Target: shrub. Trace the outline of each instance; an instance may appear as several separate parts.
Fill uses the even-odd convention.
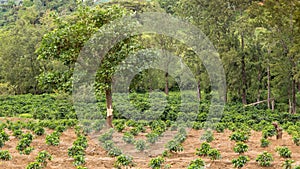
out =
[[[237,158],[232,160],[232,165],[233,163],[234,168],[241,168],[250,160],[249,157],[245,156],[240,156]]]
[[[46,166],[47,164],[47,160],[51,161],[52,160],[52,156],[46,151],[41,151],[40,153],[39,151],[37,158],[36,156],[36,160],[37,162],[42,164],[42,166]]]
[[[122,138],[123,141],[129,144],[133,144],[135,142],[134,137],[131,133],[127,132],[125,132]]]
[[[115,147],[111,148],[108,152],[108,155],[111,157],[116,157],[122,154],[122,152],[119,148]]]
[[[219,133],[223,133],[226,127],[225,126],[223,123],[218,123],[216,126],[215,130]]]
[[[49,135],[46,136],[46,144],[49,145],[58,146],[60,141],[60,133],[56,131],[55,131]]]
[[[19,130],[14,130],[13,132],[13,136],[14,136],[19,139],[23,138],[22,137],[22,133],[23,134],[22,130],[18,129]]]
[[[26,167],[26,169],[42,169],[43,168],[40,164],[39,162],[33,162],[29,163]]]
[[[169,141],[165,147],[171,152],[179,152],[183,151],[183,147],[179,142],[172,140],[170,141]]]
[[[261,153],[263,154],[258,155],[257,159],[256,157],[256,163],[257,161],[259,165],[264,167],[269,166],[270,166],[273,160],[273,158],[272,154],[269,153],[265,151],[266,152]]]
[[[205,142],[201,144],[201,147],[196,149],[196,155],[201,156],[207,156],[210,149],[211,149],[211,145],[210,147],[209,143]]]
[[[188,167],[188,169],[204,169],[205,163],[201,158],[198,158],[198,159],[191,161]]]
[[[89,169],[87,167],[79,166],[78,165],[76,169]]]
[[[146,142],[143,140],[137,140],[135,143],[135,148],[139,151],[144,151],[146,148]]]
[[[293,136],[293,140],[294,144],[297,144],[295,145],[300,146],[300,137],[298,135],[294,135],[296,136]]]
[[[25,148],[22,152],[23,154],[28,155],[35,149],[32,147],[29,147]]]
[[[99,136],[98,140],[101,142],[104,142],[108,140],[111,140],[113,135],[114,131],[115,130],[111,129],[110,130]]]
[[[123,155],[123,154],[119,156],[118,155],[116,162],[115,161],[114,165],[117,169],[121,169],[121,167],[132,167],[134,166],[133,159],[131,156]]]
[[[64,132],[66,129],[66,127],[61,125],[60,125],[56,127],[55,126],[55,131],[56,131],[60,133]]]
[[[81,146],[77,146],[73,145],[72,147],[68,149],[68,155],[69,157],[73,157],[79,155],[84,155],[85,154],[84,149],[85,148]]]
[[[87,138],[85,136],[81,135],[78,136],[78,137],[73,143],[74,146],[80,146],[84,148],[85,150],[88,146]]]
[[[296,161],[289,159],[285,160],[285,161],[282,165],[283,169],[292,169],[292,164]]]
[[[208,157],[212,160],[216,160],[221,158],[221,156],[220,152],[216,149],[210,149],[208,152]]]
[[[136,126],[135,128],[133,128],[129,131],[132,135],[137,136],[140,131]]]
[[[125,124],[123,123],[119,123],[113,127],[119,132],[122,132],[125,128]]]
[[[275,151],[278,152],[280,156],[286,158],[290,158],[292,153],[288,148],[289,147],[276,147]]]
[[[263,138],[260,140],[261,144],[260,146],[263,147],[268,147],[270,143],[271,142],[267,139]]]
[[[76,155],[72,158],[74,158],[74,162],[72,163],[76,166],[79,166],[85,164],[85,157],[82,155]]]
[[[4,141],[4,142],[9,141],[9,136],[3,129],[0,133],[0,139]]]
[[[265,127],[262,132],[263,134],[263,138],[264,138],[268,139],[266,138],[271,137],[275,135],[276,135],[276,130],[274,126],[272,125],[268,125],[270,126]]]
[[[248,140],[249,138],[249,137],[246,132],[238,131],[237,131],[233,133],[229,136],[230,140],[236,141],[239,142],[244,142]]]
[[[248,151],[248,145],[242,142],[238,142],[233,149],[234,149],[235,152],[240,154],[244,153]]]
[[[0,159],[3,160],[7,161],[12,159],[12,157],[9,152],[10,151],[5,150],[1,151],[0,149]]]
[[[151,132],[153,133],[149,133],[146,135],[147,141],[148,142],[152,144],[154,144],[157,140],[158,142],[159,136],[159,135],[155,133]]]
[[[165,161],[163,157],[159,156],[160,157],[152,158],[150,161],[149,166],[153,169],[160,169]]]
[[[42,127],[37,127],[34,131],[35,134],[39,136],[43,135],[45,133],[45,129]]]
[[[204,140],[209,143],[213,141],[214,139],[212,131],[205,131],[205,133],[201,136],[200,140]]]

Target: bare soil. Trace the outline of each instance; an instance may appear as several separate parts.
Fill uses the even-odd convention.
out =
[[[76,138],[75,130],[71,128],[62,133],[59,146],[50,146],[46,145],[45,140],[46,135],[41,136],[37,136],[36,135],[31,145],[36,149],[29,155],[21,155],[16,149],[19,140],[13,136],[11,131],[5,130],[10,136],[10,139],[1,150],[8,150],[12,156],[12,160],[8,161],[0,161],[0,169],[25,169],[27,165],[35,160],[35,158],[40,151],[45,150],[52,154],[53,160],[48,163],[46,169],[75,169],[72,158],[68,157],[68,148],[71,147]],[[285,132],[283,132],[283,140],[278,140],[274,137],[270,138],[270,146],[266,148],[260,148],[260,140],[262,137],[262,133],[253,131],[247,144],[250,148],[244,155],[250,156],[250,160],[244,168],[247,169],[260,169],[264,168],[281,169],[285,159],[280,157],[275,151],[275,147],[280,146],[287,146],[292,152],[292,159],[296,161],[293,165],[300,165],[300,146],[296,146],[292,141],[292,137]],[[230,133],[232,132],[226,129],[224,133],[220,133],[214,132],[214,136],[215,140],[211,142],[211,146],[218,149],[221,152],[222,158],[213,162],[207,157],[201,157],[206,163],[206,168],[219,169],[232,169],[233,167],[231,160],[239,156],[233,150],[235,142],[229,140]],[[200,158],[195,155],[196,148],[199,148],[202,142],[199,139],[203,132],[203,131],[190,130],[188,134],[187,140],[183,143],[184,151],[177,153],[166,159],[166,164],[171,164],[171,168],[179,169],[187,167],[191,161]],[[86,167],[90,169],[108,169],[112,168],[115,161],[115,158],[108,157],[106,152],[98,143],[96,134],[88,136],[88,142],[89,146],[86,151]],[[148,164],[151,158],[156,156],[163,151],[164,139],[163,139],[156,145],[151,147],[146,151],[142,153],[137,153],[133,145],[129,146],[121,142],[122,133],[114,133],[114,140],[122,149],[124,153],[132,154],[136,165],[134,168],[139,168],[144,169],[149,168]],[[264,151],[267,151],[273,155],[274,161],[271,167],[261,167],[255,162],[255,158]],[[135,139],[145,139],[145,133],[140,133]],[[54,131],[46,129],[46,134],[49,134]],[[172,133],[169,134],[171,137]]]

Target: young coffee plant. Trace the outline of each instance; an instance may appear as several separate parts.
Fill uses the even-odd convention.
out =
[[[163,157],[159,156],[155,158],[153,158],[151,159],[149,165],[152,169],[161,169],[162,166],[165,161],[165,159]]]
[[[266,138],[271,137],[275,135],[276,135],[276,130],[274,126],[272,125],[268,125],[270,126],[265,127],[262,132],[263,136],[263,138],[268,139]]]
[[[85,155],[85,151],[84,147],[80,146],[73,145],[72,147],[68,149],[68,155],[69,157],[73,157],[79,155]]]
[[[21,154],[29,155],[34,149],[33,147],[28,147],[24,149]]]
[[[287,148],[289,147],[276,147],[275,151],[278,152],[281,157],[287,158],[291,158],[291,156],[292,152]]]
[[[235,152],[240,154],[244,153],[248,151],[248,145],[242,142],[237,142],[239,143],[236,143],[235,147],[233,149]]]
[[[212,161],[213,159],[213,161],[221,158],[221,156],[220,151],[219,151],[216,149],[210,149],[208,152],[208,156]]]
[[[256,163],[257,161],[259,165],[263,167],[265,167],[270,166],[274,159],[273,158],[272,154],[269,153],[265,151],[266,152],[261,153],[263,154],[258,155],[257,159],[256,157]]]
[[[239,156],[239,157],[232,160],[232,165],[233,163],[234,168],[241,168],[250,160],[248,156]]]
[[[108,140],[112,140],[112,138],[114,131],[115,130],[111,129],[110,130],[99,136],[98,140],[102,143],[103,143]]]
[[[183,146],[177,141],[172,140],[168,142],[165,147],[171,152],[176,152],[174,153],[179,152],[183,151]]]
[[[248,141],[249,137],[248,133],[247,133],[243,131],[237,131],[233,133],[232,133],[229,138],[231,138],[229,139],[237,142],[244,142]]]
[[[40,163],[41,165],[45,167],[47,165],[47,161],[51,161],[52,160],[52,156],[46,151],[43,151],[39,152],[37,157],[36,158],[36,162]]]
[[[61,133],[59,132],[55,131],[49,135],[46,136],[46,144],[49,145],[58,146],[60,142],[60,137]]]
[[[116,157],[122,154],[121,148],[120,150],[119,148],[114,146],[115,147],[111,148],[108,152],[108,155],[111,157]]]
[[[0,150],[0,159],[3,160],[8,161],[12,159],[12,157],[9,152],[10,151],[4,150]]]
[[[293,136],[293,140],[294,144],[297,144],[295,145],[300,146],[300,137],[298,135],[294,135],[296,136]]]
[[[29,163],[26,167],[26,169],[42,169],[43,168],[39,162],[33,162]]]
[[[152,144],[156,143],[158,141],[159,137],[159,135],[155,133],[151,132],[152,133],[149,133],[146,135],[147,141],[148,142]]]
[[[135,144],[135,148],[139,151],[144,151],[146,148],[146,142],[143,140],[138,140],[133,144]]]
[[[210,149],[211,151],[211,145],[210,147],[209,143],[205,142],[201,144],[201,147],[196,149],[196,153],[195,154],[199,156],[207,156],[209,151]]]
[[[198,159],[191,161],[187,169],[204,169],[205,165],[205,162],[200,158],[198,158]]]
[[[214,139],[212,131],[205,131],[205,133],[201,136],[200,140],[204,140],[209,143],[213,141]]]
[[[116,169],[121,169],[123,167],[132,167],[136,164],[133,163],[133,158],[131,156],[125,155],[121,154],[123,155],[118,156],[116,162],[114,163],[114,167],[118,168]]]
[[[285,160],[285,161],[282,165],[283,169],[292,169],[292,164],[296,161],[289,159]]]
[[[123,141],[129,144],[133,144],[135,142],[134,137],[131,133],[127,132],[125,132],[122,138]]]
[[[267,139],[263,138],[260,140],[261,144],[260,146],[263,147],[268,147],[270,143],[271,142]]]
[[[73,165],[78,166],[85,164],[85,156],[83,155],[76,155],[73,157],[74,159]]]
[[[39,136],[43,135],[45,133],[45,129],[42,127],[36,127],[38,128],[34,129],[34,134],[38,135]]]

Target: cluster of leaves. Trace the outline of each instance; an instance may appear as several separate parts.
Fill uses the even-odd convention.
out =
[[[52,159],[52,155],[50,154],[46,151],[42,151],[38,153],[38,156],[37,156],[35,161],[28,164],[26,168],[27,169],[41,169],[46,167],[47,165],[47,161],[51,161]]]
[[[3,160],[7,161],[12,159],[12,157],[9,152],[10,151],[4,150],[2,151],[1,149],[0,154],[0,159]]]
[[[239,157],[232,160],[232,163],[235,168],[241,168],[250,160],[248,156],[239,156]]]
[[[234,151],[235,152],[241,154],[247,152],[248,150],[248,145],[242,142],[238,142],[238,144],[237,142],[234,148],[233,147]]]
[[[58,146],[60,142],[60,139],[61,133],[57,131],[52,132],[49,136],[48,134],[46,137],[46,144],[49,145]]]
[[[291,153],[292,155],[291,149],[290,151],[288,147],[276,147],[275,151],[279,153],[278,154],[282,157],[287,158],[291,158]]]
[[[264,167],[269,166],[270,166],[274,159],[273,158],[272,154],[269,153],[265,151],[265,153],[264,151],[261,155],[260,153],[256,159],[256,163],[257,161],[259,165]]]
[[[271,142],[267,139],[263,138],[260,140],[261,144],[260,146],[263,147],[268,147],[270,143]]]
[[[204,140],[209,143],[213,141],[214,139],[212,131],[208,130],[210,131],[205,131],[205,133],[201,136],[200,140]]]
[[[188,167],[188,169],[204,169],[205,165],[205,162],[200,158],[197,159],[192,161],[191,161]]]
[[[0,148],[3,147],[6,141],[9,141],[9,135],[2,129],[0,132]]]
[[[16,148],[20,153],[21,154],[25,154],[29,155],[30,153],[33,149],[34,148],[30,147],[31,142],[32,144],[33,139],[33,135],[30,133],[25,133],[27,134],[23,134],[22,133],[21,138],[19,142],[16,147]]]
[[[248,141],[249,137],[249,133],[242,131],[237,131],[233,133],[229,136],[230,140],[236,141],[239,142],[244,142]]]
[[[152,169],[160,169],[164,163],[165,161],[165,159],[163,157],[159,156],[155,158],[153,158],[151,159],[149,165]]]
[[[88,146],[88,142],[86,137],[80,133],[78,133],[77,135],[77,139],[73,142],[72,148],[71,146],[68,150],[68,156],[73,158],[74,160],[73,164],[76,166],[80,166],[84,164],[85,164],[85,151]]]
[[[175,136],[173,140],[169,141],[165,146],[166,147],[168,151],[173,152],[179,152],[183,151],[183,148],[182,143],[186,140],[187,136],[186,130],[184,128],[180,128],[178,132]]]
[[[116,169],[121,169],[123,167],[131,167],[135,166],[134,161],[133,163],[133,158],[131,156],[125,155],[121,154],[123,155],[118,156],[116,162],[114,163],[114,167],[118,168]]]

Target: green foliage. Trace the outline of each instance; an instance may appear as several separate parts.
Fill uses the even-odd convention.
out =
[[[74,160],[73,164],[76,166],[78,166],[82,165],[86,163],[85,161],[85,157],[82,155],[76,155],[72,157],[74,158]]]
[[[282,165],[283,169],[292,169],[292,164],[296,161],[289,159],[287,159],[287,161],[286,159]]]
[[[298,135],[294,135],[296,136],[293,136],[293,140],[294,144],[297,144],[295,145],[300,146],[300,137]]]
[[[139,140],[135,141],[134,145],[135,143],[135,148],[139,151],[144,151],[146,148],[146,141],[142,140]]]
[[[205,162],[200,158],[197,159],[192,161],[191,161],[188,167],[188,169],[204,169],[205,165]]]
[[[12,159],[12,157],[9,152],[10,151],[5,150],[1,150],[0,153],[0,159],[3,160],[8,161]]]
[[[233,163],[234,168],[241,168],[250,160],[248,156],[239,156],[239,157],[232,160],[232,165]]]
[[[278,152],[281,157],[287,158],[291,158],[291,156],[292,152],[290,151],[288,147],[276,147],[275,151]]]
[[[131,133],[127,132],[125,132],[122,138],[123,141],[129,144],[133,144],[135,142],[134,137]]]
[[[259,141],[261,142],[261,147],[268,147],[270,143],[271,142],[267,139],[263,138]]]
[[[230,140],[231,140],[239,142],[244,142],[248,141],[249,137],[247,133],[242,131],[237,131],[233,133],[229,136]]]
[[[68,156],[70,157],[74,157],[78,155],[84,155],[85,154],[84,149],[85,151],[84,147],[80,146],[73,145],[72,147],[68,148]]]
[[[205,142],[201,144],[201,147],[196,149],[196,155],[201,156],[207,156],[209,151],[211,150],[211,147],[209,143]]]
[[[113,147],[108,151],[108,155],[111,157],[116,157],[122,154],[122,153],[121,149],[118,148],[114,146],[115,147]]]
[[[216,160],[221,158],[221,156],[220,152],[216,149],[210,149],[207,154],[210,159],[212,160]]]
[[[150,168],[155,169],[160,169],[165,161],[165,159],[163,157],[159,156],[155,158],[153,158],[151,159],[149,164]]]
[[[233,147],[234,152],[241,154],[247,152],[248,150],[248,145],[242,142],[238,142],[238,144],[237,142],[234,148]]]
[[[58,146],[60,142],[60,136],[61,134],[59,132],[55,131],[49,135],[46,136],[46,144],[49,145]]]
[[[201,136],[200,140],[204,140],[209,143],[213,141],[214,139],[212,131],[205,131],[205,133]]]
[[[47,161],[51,161],[52,159],[52,155],[46,151],[43,151],[39,152],[37,157],[36,158],[36,162],[40,163],[41,165],[45,167],[47,165]]]
[[[116,169],[121,169],[123,167],[132,167],[136,164],[133,163],[133,158],[131,156],[125,155],[121,154],[123,155],[118,156],[116,162],[114,163],[114,167],[118,168]]]
[[[183,147],[181,143],[177,141],[173,140],[170,141],[165,145],[166,149],[170,151],[171,152],[176,152],[174,153],[179,152],[183,151]]]
[[[272,125],[265,127],[263,131],[262,130],[263,135],[263,139],[264,138],[268,139],[266,138],[271,137],[275,135],[276,135],[276,131],[273,125]]]
[[[111,129],[110,130],[99,136],[98,140],[103,143],[104,142],[112,139],[112,138],[114,131],[115,130]]]
[[[22,153],[26,154],[24,155],[28,155],[35,149],[33,147],[28,147],[24,149]]]
[[[26,169],[42,169],[43,168],[39,162],[33,162],[29,163],[26,167]]]
[[[264,151],[261,155],[260,153],[256,159],[256,163],[257,161],[259,165],[264,167],[271,166],[271,164],[273,161],[274,160],[272,154],[269,153],[265,151],[265,153]]]
[[[152,133],[149,133],[146,135],[147,141],[148,142],[152,144],[156,143],[158,141],[159,137],[159,135],[155,133],[151,132]]]
[[[34,131],[35,134],[39,136],[43,135],[45,133],[45,129],[42,127],[37,127]]]

